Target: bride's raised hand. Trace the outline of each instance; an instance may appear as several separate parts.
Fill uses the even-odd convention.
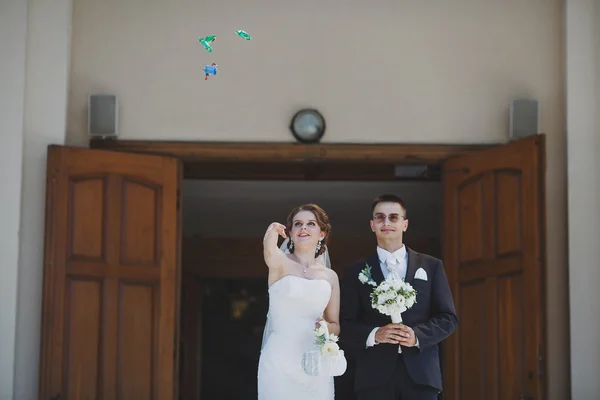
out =
[[[287,238],[286,231],[286,227],[280,223],[274,222],[273,223],[269,225],[266,232],[263,240],[265,240],[269,237],[272,232],[274,232],[283,237],[284,239]]]
[[[287,238],[286,231],[286,227],[279,223],[275,222],[270,224],[265,234],[263,241],[263,250],[265,262],[269,268],[279,268],[283,266],[286,259],[285,253],[277,246],[278,236],[282,236],[283,238]]]

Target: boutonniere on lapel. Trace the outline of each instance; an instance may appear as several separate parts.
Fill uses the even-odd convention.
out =
[[[416,297],[417,293],[411,285],[403,280],[389,276],[377,286],[371,275],[371,267],[365,262],[366,267],[359,274],[358,278],[361,283],[371,285],[375,287],[370,295],[372,307],[377,310],[382,314],[391,316],[392,323],[402,323],[402,318],[401,314],[413,306],[416,302]]]
[[[364,283],[374,286],[378,286],[372,277],[371,272],[371,267],[367,264],[369,263],[365,263],[365,267],[359,274],[358,278],[361,283],[366,284]]]

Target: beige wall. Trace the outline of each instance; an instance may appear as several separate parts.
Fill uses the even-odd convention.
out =
[[[0,199],[0,218],[2,222],[0,230],[0,300],[1,306],[0,313],[0,399],[11,399],[14,375],[13,367],[15,359],[15,324],[17,312],[17,299],[19,240],[19,220],[21,205],[22,166],[23,146],[23,126],[25,87],[26,42],[27,34],[27,4],[17,0],[0,1],[0,184],[2,188],[2,195]]]
[[[71,93],[68,115],[68,143],[85,146],[87,93],[104,92],[117,94],[121,100],[121,133],[123,139],[152,139],[233,141],[290,141],[289,119],[298,108],[308,106],[320,108],[328,122],[325,142],[464,143],[504,142],[508,136],[508,102],[523,95],[539,99],[541,109],[540,130],[548,135],[547,145],[548,345],[550,399],[566,399],[569,387],[568,302],[568,293],[562,289],[567,276],[565,146],[563,79],[563,2],[558,0],[512,0],[398,1],[380,0],[370,3],[359,1],[241,1],[197,2],[180,0],[151,2],[74,0]],[[214,61],[220,66],[219,74],[205,82],[201,67]],[[211,55],[197,42],[199,36],[218,35]],[[233,34],[236,29],[244,29],[254,37],[249,43]]]
[[[74,0],[71,94],[68,119],[69,143],[85,144],[87,93],[108,92],[121,96],[122,136],[129,139],[175,139],[243,141],[291,141],[287,127],[292,113],[302,106],[315,106],[324,113],[328,123],[327,142],[498,142],[506,139],[509,101],[525,95],[539,99],[542,111],[541,128],[551,136],[550,152],[558,167],[563,167],[557,145],[563,132],[561,108],[561,4],[560,0],[478,0],[430,1],[378,0],[371,3],[359,0],[309,1],[208,1]],[[213,54],[207,53],[197,41],[199,36],[217,34]],[[202,67],[215,61],[220,67],[219,75],[204,82]],[[254,37],[249,43],[234,34],[235,29],[244,29]]]
[[[574,0],[566,3],[566,50],[567,126],[568,172],[569,258],[570,322],[571,382],[573,399],[598,399],[600,391],[599,373],[600,369],[600,351],[597,346],[600,335],[600,291],[598,287],[600,280],[600,269],[597,264],[600,259],[600,247],[597,242],[600,235],[600,182],[597,175],[600,165],[598,155],[600,151],[600,126],[598,117],[600,110],[600,0]]]
[[[41,319],[43,269],[46,180],[46,158],[47,146],[51,144],[64,144],[66,129],[66,112],[68,96],[72,0],[27,0],[27,56],[23,135],[21,208],[19,237],[18,304],[16,327],[14,378],[14,400],[32,399],[37,392]]]
[[[70,52],[71,0],[2,0],[0,4],[0,185],[2,192],[0,199],[0,296],[0,400],[29,400],[37,397],[41,316],[45,198],[46,149],[49,144],[65,144],[66,117]]]

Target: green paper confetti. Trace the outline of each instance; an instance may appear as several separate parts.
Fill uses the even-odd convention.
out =
[[[240,30],[236,30],[235,33],[239,36],[247,40],[251,40],[251,39],[250,35],[245,32],[246,31]]]
[[[199,41],[209,53],[213,51],[212,46],[209,44],[212,43],[216,38],[216,36],[212,35],[204,38],[200,38]]]

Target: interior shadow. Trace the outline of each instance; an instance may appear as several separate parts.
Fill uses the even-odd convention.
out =
[[[267,282],[265,278],[253,279],[219,279],[203,281],[202,334],[202,343],[201,378],[202,382],[201,399],[257,400],[257,371],[263,332],[268,306]]]

